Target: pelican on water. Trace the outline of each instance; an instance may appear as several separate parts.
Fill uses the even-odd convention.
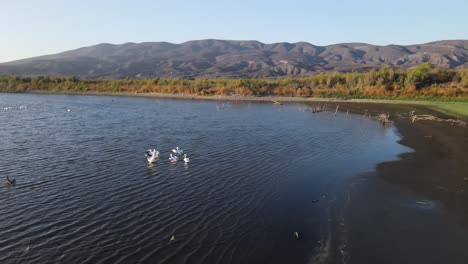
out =
[[[157,157],[155,158],[159,158],[160,156],[160,152],[155,149],[151,149],[147,150],[147,151],[145,156],[148,157],[152,156],[153,154]]]
[[[182,155],[183,154],[183,150],[181,149],[179,149],[178,145],[175,150],[174,148],[172,151],[172,152],[178,155]]]
[[[171,162],[175,162],[179,161],[179,158],[177,156],[173,156],[171,152],[169,159]]]
[[[147,155],[151,156],[153,154],[154,150],[155,149],[148,149],[146,153]]]
[[[152,151],[152,152],[151,156],[148,155],[146,156],[148,163],[154,163],[159,157],[159,152],[157,151]]]
[[[184,159],[183,159],[185,163],[189,163],[190,161],[190,160],[187,156],[187,154],[185,154],[183,155]]]
[[[156,153],[156,156],[160,157],[159,156],[159,151],[158,151],[155,149],[150,149],[146,151],[148,152],[146,153],[150,156],[154,153]]]

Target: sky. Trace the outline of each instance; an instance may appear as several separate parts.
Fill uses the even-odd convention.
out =
[[[379,45],[396,44],[416,44],[445,39],[468,39],[468,0],[425,1],[397,0],[360,0],[348,1],[326,0],[289,0],[285,1],[269,0],[200,0],[196,1],[168,0],[135,0],[131,1],[107,0],[81,0],[77,1],[63,0],[0,0],[0,62],[60,52],[101,43],[114,43],[164,41],[179,43],[191,40],[206,39],[258,40],[265,43],[306,41],[316,45],[326,45],[344,42],[362,42]]]

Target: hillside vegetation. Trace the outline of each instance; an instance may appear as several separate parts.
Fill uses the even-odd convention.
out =
[[[29,77],[16,77],[8,76],[0,77],[0,92],[29,92],[40,91],[63,92],[117,92],[156,93],[198,95],[231,95],[254,96],[279,96],[341,98],[394,98],[452,100],[458,100],[463,101],[468,99],[468,69],[451,69],[432,68],[428,62],[411,69],[396,70],[386,67],[364,73],[353,72],[349,73],[324,73],[304,78],[224,79],[220,78],[208,79],[186,79],[182,78],[172,79],[80,79],[76,77],[51,77],[47,76]]]

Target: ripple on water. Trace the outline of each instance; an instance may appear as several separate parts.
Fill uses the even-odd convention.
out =
[[[216,110],[216,102],[164,100],[104,97],[8,95],[0,97],[0,175],[9,175],[19,182],[14,188],[1,187],[0,194],[6,202],[0,204],[0,263],[252,263],[256,262],[283,263],[287,260],[305,259],[320,238],[320,222],[325,205],[310,203],[324,193],[333,192],[340,181],[373,166],[377,162],[395,157],[403,149],[393,148],[389,152],[381,151],[370,158],[362,156],[378,144],[396,144],[394,135],[380,125],[360,116],[326,113],[312,114],[293,104],[278,107],[267,104],[239,103],[226,104],[222,110]],[[192,161],[189,165],[171,164],[167,159],[171,149],[178,145],[188,153]],[[155,146],[163,157],[149,166],[143,157],[144,151]],[[304,247],[294,247],[287,238],[293,230],[302,230]]]

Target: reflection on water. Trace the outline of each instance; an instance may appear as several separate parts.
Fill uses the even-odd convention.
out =
[[[392,159],[406,149],[395,143],[399,139],[393,130],[361,116],[325,112],[313,114],[300,104],[278,105],[259,103],[227,103],[115,97],[32,95],[0,94],[0,176],[8,175],[17,179],[17,187],[0,189],[0,196],[6,202],[0,203],[0,263],[267,263],[301,263],[312,257],[329,234],[323,231],[329,221],[327,213],[351,176],[373,169],[377,162]],[[192,163],[171,163],[168,159],[171,149],[178,145],[188,153]],[[148,148],[156,148],[163,156],[153,164],[148,164],[143,156]],[[293,235],[297,231],[302,235],[296,240]]]

